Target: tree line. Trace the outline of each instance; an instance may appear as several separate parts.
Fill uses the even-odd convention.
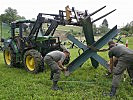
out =
[[[110,29],[108,27],[109,25],[107,20],[105,18],[102,23],[99,27],[96,27],[96,25],[93,25],[94,31],[96,32],[93,32],[97,35],[98,34],[103,34],[107,33]],[[133,36],[133,21],[129,22],[131,23],[128,23],[124,26],[120,28],[119,27],[120,33],[119,32],[120,35]]]
[[[121,28],[121,34],[124,35],[129,36],[133,36],[133,21],[131,21],[131,22],[126,24],[125,26]]]
[[[0,18],[3,23],[9,24],[8,25],[12,22],[16,20],[22,19],[26,19],[24,18],[26,17],[18,15],[18,13],[16,9],[12,9],[11,7],[7,7],[9,8],[5,9],[4,14],[2,14],[1,13]]]
[[[8,24],[8,25],[12,22],[16,20],[23,19],[25,19],[25,17],[23,16],[18,15],[18,14],[17,10],[10,7],[9,7],[6,9],[5,10],[4,14],[1,14],[0,16],[0,20],[4,23]],[[104,19],[102,23],[99,27],[95,27],[97,26],[94,24],[93,25],[94,35],[99,35],[104,34],[108,32],[110,30],[108,26],[109,26],[109,24],[107,20],[108,19]],[[129,22],[131,23],[127,23],[127,25],[126,25],[121,28],[120,29],[120,34],[124,35],[129,36],[133,35],[133,21]],[[80,32],[74,32],[74,35],[79,35]]]

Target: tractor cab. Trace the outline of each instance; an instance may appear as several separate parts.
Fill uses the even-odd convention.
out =
[[[60,41],[59,37],[49,36],[45,36],[45,30],[47,29],[46,27],[46,23],[39,23],[40,26],[39,26],[35,32],[34,29],[36,28],[35,23],[36,25],[36,21],[26,20],[19,20],[21,21],[16,21],[11,23],[11,37],[12,41],[16,44],[17,50],[18,52],[22,52],[23,53],[28,49],[35,48],[42,53],[43,56],[45,56],[45,54],[49,52],[60,48]],[[31,33],[32,31],[32,35]]]
[[[30,34],[31,30],[32,29],[35,22],[36,21],[26,20],[17,20],[19,21],[15,21],[11,23],[11,37],[13,37],[13,38],[17,36],[22,37],[26,37]]]

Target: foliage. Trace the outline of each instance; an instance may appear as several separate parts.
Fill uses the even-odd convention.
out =
[[[12,7],[7,7],[9,8],[5,9],[5,13],[3,14],[1,14],[0,18],[2,21],[3,22],[9,24],[14,21],[20,19],[25,19],[25,17],[23,16],[18,15],[17,10],[15,9],[10,8]]]
[[[97,29],[97,33],[101,35],[102,34],[104,34],[108,32],[109,30],[108,26],[108,22],[105,18],[102,23]]]
[[[100,65],[97,69],[93,68],[90,63],[90,60],[84,63],[84,65],[71,74],[69,77],[65,77],[62,72],[61,77],[61,81],[59,82],[59,86],[63,87],[63,91],[55,91],[51,90],[52,81],[50,79],[49,81],[50,75],[50,71],[48,67],[46,68],[45,72],[37,74],[31,74],[27,72],[24,68],[10,68],[4,64],[2,51],[0,54],[0,100],[19,100],[17,99],[24,100],[111,100],[109,99],[116,100],[132,100],[133,98],[133,88],[129,84],[129,78],[127,74],[127,78],[125,82],[122,80],[119,88],[115,97],[111,98],[108,96],[110,89],[111,84],[112,76],[108,77],[105,77],[106,69]],[[79,50],[75,48],[70,50],[71,52],[71,60],[75,59],[78,55],[77,51]],[[125,42],[127,38],[129,40],[129,48],[133,48],[133,38],[128,37],[122,40]],[[101,52],[103,53],[99,53],[103,58],[108,59],[107,52]]]
[[[8,33],[10,32],[10,26],[8,24],[2,23],[2,37],[0,34],[0,38],[3,37],[3,38],[7,38],[12,34]],[[1,28],[0,30],[1,33]],[[1,23],[0,26],[1,27]]]
[[[108,23],[107,19],[104,19],[102,23],[102,26],[106,26],[108,29]]]
[[[106,26],[104,26],[100,25],[98,29],[98,33],[100,34],[104,34],[108,32],[109,30],[110,29]]]
[[[97,33],[97,28],[95,24],[93,24],[93,32],[95,36]]]
[[[133,21],[131,22],[129,22],[131,23],[126,25],[122,28],[121,29],[121,34],[128,36],[132,35],[131,36],[133,35]]]

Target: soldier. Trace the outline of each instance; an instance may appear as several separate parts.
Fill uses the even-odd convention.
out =
[[[111,39],[108,43],[108,46],[110,47],[111,44],[112,46],[112,44],[116,46],[124,45],[123,46],[125,45],[117,43],[112,40]],[[114,56],[113,59],[113,65],[115,68],[118,62],[118,58]],[[110,69],[109,69],[106,75],[107,76],[109,76],[111,73]],[[110,64],[110,61],[107,63]],[[109,51],[110,48],[108,48]]]
[[[54,90],[58,90],[62,89],[58,87],[57,82],[59,81],[60,77],[60,75],[61,71],[65,71],[67,69],[63,66],[63,62],[66,60],[64,59],[70,56],[70,54],[68,50],[64,50],[63,52],[56,50],[57,51],[53,51],[47,54],[44,58],[44,62],[50,67],[51,71],[51,78],[49,79],[53,80],[53,84],[52,89]]]
[[[131,79],[131,83],[129,84],[133,85],[133,50],[131,50],[123,45],[117,45],[116,47],[116,44],[110,44],[109,47],[109,53],[108,53],[110,60],[110,69],[111,73],[113,69],[113,77],[112,84],[112,85],[110,93],[110,96],[114,96],[116,92],[116,90],[118,87],[119,83],[121,79],[121,77],[125,69],[126,71],[126,68]],[[114,67],[114,70],[113,67],[113,57],[115,57],[119,60],[118,61],[116,65],[116,67]]]
[[[108,43],[108,47],[109,46],[112,44],[117,45],[115,46],[124,45],[122,44],[117,43],[112,40],[111,39]]]

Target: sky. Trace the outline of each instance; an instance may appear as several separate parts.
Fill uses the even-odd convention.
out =
[[[121,27],[132,21],[133,21],[133,0],[0,0],[0,14],[4,13],[5,9],[6,9],[9,7],[10,7],[17,10],[18,14],[18,15],[26,17],[26,19],[28,19],[37,18],[35,17],[39,14],[37,13],[47,13],[58,14],[58,11],[61,10],[65,10],[65,6],[69,5],[70,8],[75,7],[76,10],[85,11],[83,10],[88,10],[88,13],[91,13],[100,8],[104,6],[106,6],[106,8],[105,8],[93,16],[91,18],[95,20],[97,18],[115,9],[117,9],[116,11],[109,15],[105,17],[107,20],[110,28],[114,27],[116,25],[119,27]],[[94,23],[98,26],[103,22],[104,18],[100,20]]]

